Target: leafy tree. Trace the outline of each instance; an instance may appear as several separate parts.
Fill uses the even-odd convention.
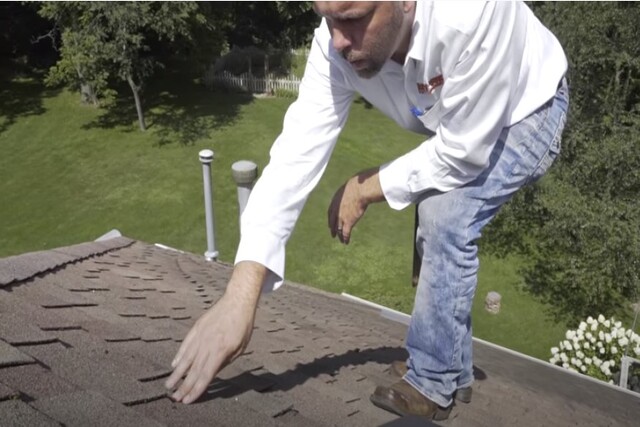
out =
[[[246,47],[250,46],[265,49],[271,47],[286,49],[308,44],[313,36],[313,30],[318,24],[320,19],[312,9],[312,2],[298,2],[276,1],[263,2],[245,1],[229,2],[234,24],[227,32],[227,40],[231,46]]]
[[[552,304],[559,317],[575,320],[599,313],[628,315],[629,304],[638,302],[640,283],[640,206],[637,199],[640,192],[640,83],[640,38],[638,32],[640,17],[640,3],[556,3],[533,3],[534,12],[560,39],[568,56],[571,99],[569,119],[563,140],[563,153],[546,178],[541,183],[518,194],[498,217],[489,233],[488,247],[501,253],[514,250],[521,252],[529,262],[523,270],[527,288]]]
[[[193,45],[196,36],[207,39],[203,44],[205,51],[220,50],[224,44],[221,32],[226,22],[224,17],[218,19],[208,6],[191,2],[46,2],[41,5],[40,14],[54,22],[61,36],[60,60],[50,69],[47,80],[49,84],[69,83],[81,89],[83,101],[97,104],[99,100],[114,94],[114,82],[125,81],[133,93],[141,131],[146,129],[141,97],[145,81],[159,68],[163,66],[158,57],[158,47],[163,46],[170,51],[173,44],[182,47]]]

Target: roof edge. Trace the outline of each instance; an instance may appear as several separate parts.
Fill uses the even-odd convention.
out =
[[[83,260],[93,256],[100,255],[110,251],[123,248],[129,246],[136,241],[126,237],[116,237],[111,239],[100,241],[82,243],[74,245],[41,251],[32,252],[0,259],[0,287],[2,287],[27,280],[39,274],[45,273],[68,264]]]

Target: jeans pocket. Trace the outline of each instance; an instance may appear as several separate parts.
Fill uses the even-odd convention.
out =
[[[554,162],[560,153],[562,144],[562,133],[566,119],[566,113],[563,113],[560,119],[559,124],[551,143],[547,151],[533,172],[527,183],[529,184],[537,181],[542,178]]]

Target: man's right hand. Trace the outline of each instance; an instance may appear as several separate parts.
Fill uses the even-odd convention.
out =
[[[182,377],[187,375],[179,388],[173,393],[172,398],[187,404],[196,400],[204,391],[220,370],[240,355],[247,346],[251,337],[257,305],[262,284],[267,272],[266,267],[254,262],[241,262],[236,266],[226,291],[222,298],[199,319],[187,335],[172,363],[173,372],[164,385],[169,389],[173,389]]]

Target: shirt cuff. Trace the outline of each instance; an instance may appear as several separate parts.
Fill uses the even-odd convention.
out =
[[[268,270],[262,289],[262,293],[268,293],[279,288],[283,284],[285,265],[285,244],[281,239],[268,232],[256,230],[252,230],[242,234],[235,260],[235,265],[242,261],[253,261],[264,265]]]
[[[392,209],[399,210],[403,209],[413,202],[411,190],[409,185],[409,181],[414,175],[407,176],[407,172],[411,170],[410,152],[404,155],[392,161],[382,165],[379,169],[379,178],[381,187],[386,200],[388,204]]]

